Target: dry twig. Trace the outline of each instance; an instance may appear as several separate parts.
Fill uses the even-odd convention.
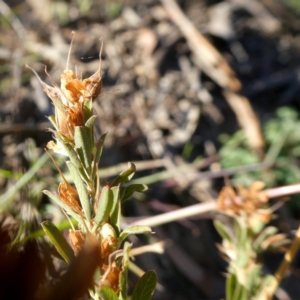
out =
[[[161,0],[170,17],[179,28],[187,40],[191,50],[195,55],[198,66],[220,86],[224,88],[224,96],[237,117],[239,123],[245,131],[250,146],[255,149],[263,149],[264,145],[264,140],[260,128],[259,122],[255,114],[252,109],[248,99],[238,94],[241,87],[241,83],[236,77],[233,71],[222,56],[210,42],[201,34],[184,14],[174,0]]]

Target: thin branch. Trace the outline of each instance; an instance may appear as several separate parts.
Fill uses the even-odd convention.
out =
[[[191,206],[179,209],[169,212],[146,218],[133,222],[129,225],[140,225],[153,226],[157,226],[171,222],[180,220],[185,218],[189,218],[198,215],[211,212],[216,210],[216,201],[208,202],[196,204]],[[300,193],[300,183],[292,185],[274,188],[268,189],[264,191],[268,198],[275,198],[295,194]]]

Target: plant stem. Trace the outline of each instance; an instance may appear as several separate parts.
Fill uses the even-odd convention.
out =
[[[286,272],[294,258],[300,247],[300,226],[299,226],[295,236],[295,238],[290,248],[285,254],[284,258],[280,266],[275,275],[275,279],[272,283],[272,284],[269,288],[268,299],[270,299],[271,300],[278,287],[284,276]]]

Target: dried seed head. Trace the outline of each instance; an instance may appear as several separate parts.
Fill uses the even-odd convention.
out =
[[[68,69],[69,59],[72,44],[71,42],[70,48],[67,65],[67,68],[61,76],[61,89],[64,94],[71,103],[85,102],[91,99],[94,101],[99,95],[101,91],[102,86],[101,69],[102,64],[101,61],[101,55],[103,47],[103,43],[102,41],[99,56],[99,66],[97,71],[93,75],[88,78],[83,80],[77,76],[77,74],[73,71]]]
[[[244,214],[248,217],[248,224],[249,228],[253,228],[259,223],[266,224],[270,221],[272,214],[271,210],[265,207],[268,201],[268,197],[266,196],[265,192],[260,190],[264,187],[264,182],[255,182],[247,189],[243,187],[237,187],[237,195],[233,188],[229,186],[225,186],[221,191],[218,198],[217,206],[218,210],[224,213],[228,214],[232,216],[240,216]]]
[[[55,107],[55,116],[58,129],[62,135],[71,141],[74,141],[74,131],[76,126],[84,126],[86,120],[84,120],[84,104],[90,100],[94,101],[98,97],[101,92],[102,85],[101,70],[101,55],[103,46],[102,42],[99,54],[100,61],[98,69],[95,74],[83,80],[77,76],[75,72],[69,69],[69,62],[74,36],[73,32],[73,36],[68,56],[66,69],[61,76],[61,86],[56,85],[45,69],[45,72],[50,78],[54,86],[52,87],[43,82],[35,71],[29,67],[35,74],[38,78],[42,85],[46,94],[50,97]]]
[[[69,230],[69,240],[72,247],[76,255],[81,251],[84,245],[85,239],[83,233],[78,230]]]
[[[114,292],[118,293],[120,289],[119,284],[119,278],[121,270],[114,262],[113,265],[111,268],[111,269],[103,283],[103,285],[104,285],[108,286],[114,290]],[[108,266],[104,266],[103,269],[106,271],[108,268]]]
[[[75,212],[80,215],[83,216],[83,214],[82,210],[78,193],[76,189],[66,181],[60,183],[58,189],[58,193],[61,200],[67,205]]]
[[[75,72],[71,70],[65,70],[61,77],[61,89],[66,96],[69,101],[73,103],[81,102],[85,102],[91,99],[94,101],[99,95],[101,91],[102,86],[102,82],[100,72],[100,66],[98,71],[90,77],[81,81],[77,76]]]
[[[82,207],[81,209],[80,199],[77,191],[73,186],[69,184],[56,162],[55,160],[45,148],[46,153],[50,156],[48,157],[50,157],[61,176],[63,180],[63,182],[59,184],[58,191],[59,196],[62,201],[67,205],[75,212],[82,216],[83,216]],[[51,142],[50,147],[52,147],[53,146]]]
[[[117,246],[117,242],[116,233],[112,226],[110,224],[106,223],[102,226],[100,233],[101,241],[101,255],[102,259],[106,261],[111,253],[112,253],[116,250]]]

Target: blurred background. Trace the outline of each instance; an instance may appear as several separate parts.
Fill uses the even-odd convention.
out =
[[[300,121],[299,117],[300,39],[300,2],[275,0],[229,0],[225,1],[209,0],[163,1],[143,0],[73,0],[65,1],[43,0],[0,0],[0,225],[6,233],[2,243],[19,242],[22,238],[39,230],[41,221],[49,220],[64,227],[65,215],[42,193],[43,189],[56,190],[60,179],[53,165],[43,153],[47,143],[53,135],[46,129],[52,127],[46,116],[54,114],[54,107],[45,94],[39,80],[25,65],[32,67],[46,83],[60,85],[60,76],[66,68],[72,30],[76,32],[70,59],[69,68],[86,78],[96,72],[99,64],[99,51],[103,40],[102,65],[102,94],[94,104],[98,134],[108,132],[105,148],[100,164],[102,183],[125,169],[129,160],[137,164],[136,182],[148,184],[150,189],[144,194],[136,194],[123,206],[124,224],[201,202],[215,201],[226,180],[233,186],[250,186],[254,181],[261,180],[269,187],[298,183],[300,178]],[[154,299],[219,299],[225,296],[225,274],[227,265],[216,246],[220,239],[212,224],[215,214],[206,213],[158,226],[152,226],[155,233],[152,237],[138,237],[133,240],[134,247],[164,241],[164,254],[148,253],[136,257],[135,263],[144,270],[156,269],[159,283]],[[35,268],[47,268],[47,275],[40,273],[33,279],[42,282],[56,278],[64,269],[53,249],[42,238],[21,245],[24,256],[34,248],[41,264]],[[274,225],[292,238],[300,215],[300,197],[296,195],[278,210]],[[299,299],[299,257],[282,285],[281,299]],[[283,253],[267,253],[265,257],[265,273],[274,272],[282,259]],[[21,278],[22,268],[16,268],[8,276]],[[137,275],[130,274],[131,287],[137,280]],[[63,158],[57,158],[64,171]]]

